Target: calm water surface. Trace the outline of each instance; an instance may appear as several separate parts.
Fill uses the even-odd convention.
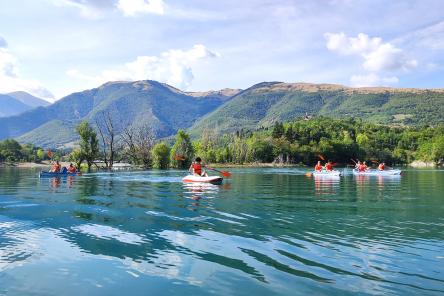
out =
[[[38,179],[36,170],[14,169],[0,169],[0,295],[296,295],[345,295],[349,294],[444,295],[444,170],[409,170],[401,177],[353,177],[350,172],[340,179],[315,179],[304,176],[306,170],[296,169],[234,169],[232,178],[220,186],[182,184],[183,171],[159,171],[120,173],[101,173],[61,179]]]

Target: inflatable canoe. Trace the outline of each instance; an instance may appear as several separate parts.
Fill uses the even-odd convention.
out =
[[[317,177],[321,176],[324,177],[337,177],[341,176],[341,172],[339,171],[334,170],[332,171],[324,171],[324,170],[320,172],[319,171],[315,171],[311,174],[314,176]]]
[[[80,173],[76,172],[77,173],[60,172],[58,173],[54,172],[42,171],[39,174],[39,176],[40,178],[45,177],[60,177],[73,176],[80,175]]]
[[[202,177],[191,175],[187,175],[181,180],[184,182],[191,182],[202,183],[221,184],[224,178],[217,176]]]
[[[401,175],[402,171],[398,169],[386,170],[382,171],[376,170],[369,170],[364,172],[360,172],[354,169],[353,172],[354,176],[355,175],[361,176],[359,175],[366,176],[397,176]]]

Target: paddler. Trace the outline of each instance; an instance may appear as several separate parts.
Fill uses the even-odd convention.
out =
[[[318,161],[315,167],[315,171],[317,172],[321,172],[323,167],[321,164],[321,161]]]
[[[192,163],[189,169],[190,173],[191,173],[196,176],[203,177],[208,177],[208,174],[203,169],[204,165],[202,165],[202,161],[200,157],[196,157],[195,161]]]
[[[59,173],[61,170],[61,166],[59,162],[60,161],[56,161],[56,162],[52,167],[50,171],[51,172]]]
[[[385,169],[385,162],[383,162],[378,165],[378,170],[380,171],[384,171]]]
[[[325,164],[325,167],[324,167],[327,172],[329,172],[333,171],[333,166],[330,160]]]
[[[363,172],[367,171],[368,168],[365,161],[364,162],[359,164],[358,170],[359,172]]]
[[[77,171],[75,167],[71,162],[68,168],[67,167],[67,172],[70,173],[76,173],[76,171]]]

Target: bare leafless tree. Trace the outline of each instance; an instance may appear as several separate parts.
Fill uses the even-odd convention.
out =
[[[128,126],[123,129],[121,136],[123,142],[127,151],[128,156],[132,163],[143,166],[145,168],[151,167],[152,161],[151,150],[155,143],[155,138],[154,133],[150,125],[145,124],[138,126]]]
[[[113,166],[116,153],[120,146],[120,141],[112,116],[110,112],[102,112],[96,119],[96,124],[102,144],[101,146],[102,150],[103,158],[105,165],[106,169],[111,170]]]

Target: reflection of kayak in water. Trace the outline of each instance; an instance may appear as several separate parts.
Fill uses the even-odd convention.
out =
[[[57,177],[74,176],[82,174],[78,172],[73,173],[63,172],[54,172],[42,171],[39,173],[39,177]]]
[[[202,177],[191,175],[187,175],[181,180],[184,182],[206,183],[217,184],[221,184],[224,178],[217,176]]]
[[[354,169],[353,172],[354,176],[355,175],[361,176],[359,175],[366,176],[398,176],[396,175],[400,176],[402,171],[398,169],[386,170],[382,171],[376,170],[371,170],[363,172],[360,172]]]
[[[320,171],[322,172],[316,171],[311,174],[316,177],[322,176],[323,177],[337,177],[341,176],[341,172],[339,171],[334,170],[332,171]]]

